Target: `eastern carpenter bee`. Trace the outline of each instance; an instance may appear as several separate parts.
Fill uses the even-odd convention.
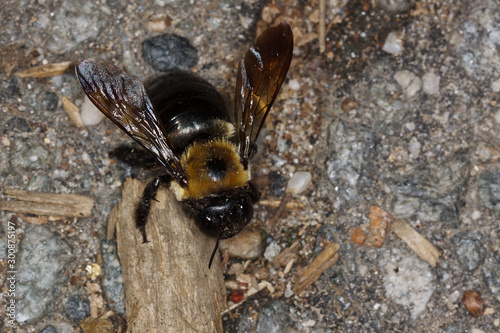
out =
[[[166,171],[165,175],[154,178],[146,187],[135,212],[135,222],[143,237],[143,241],[147,243],[146,225],[151,203],[161,185],[167,184],[186,213],[206,235],[217,238],[217,243],[211,257],[209,267],[217,250],[218,240],[232,237],[242,230],[253,217],[253,204],[258,201],[260,194],[250,180],[249,160],[256,151],[256,141],[269,111],[285,78],[290,65],[293,49],[293,35],[289,24],[283,23],[264,31],[249,50],[239,64],[235,95],[234,126],[230,120],[229,113],[222,98],[213,86],[206,81],[191,74],[183,72],[161,73],[144,83],[116,67],[97,59],[88,59],[81,62],[76,68],[77,77],[86,94],[95,106],[154,157]]]

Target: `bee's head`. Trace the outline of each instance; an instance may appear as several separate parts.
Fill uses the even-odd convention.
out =
[[[190,199],[182,201],[184,209],[189,216],[193,218],[198,227],[207,235],[213,237],[221,239],[230,238],[238,233],[249,223],[253,216],[253,204],[258,200],[259,194],[253,184],[249,183],[245,186],[229,190],[219,193],[213,194],[201,199]]]

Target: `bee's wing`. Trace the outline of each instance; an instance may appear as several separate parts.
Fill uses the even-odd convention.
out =
[[[179,161],[179,157],[174,154],[172,147],[166,137],[164,128],[155,109],[148,96],[144,86],[141,81],[116,67],[98,59],[88,59],[81,62],[76,68],[77,77],[86,94],[98,109],[102,112],[120,128],[150,152],[166,169],[169,174],[180,183],[186,183],[187,179]]]
[[[239,67],[236,86],[235,107],[235,119],[237,128],[238,144],[241,160],[246,170],[248,162],[252,155],[257,138],[267,115],[274,101],[285,78],[290,65],[293,49],[293,33],[288,23],[281,23],[280,25],[266,29],[257,39],[255,43],[247,52]]]

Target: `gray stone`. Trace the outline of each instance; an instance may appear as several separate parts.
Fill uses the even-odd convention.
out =
[[[25,235],[21,242],[20,246],[17,282],[17,307],[16,320],[20,323],[25,323],[33,321],[42,317],[52,306],[60,293],[62,285],[69,279],[68,274],[64,274],[68,264],[74,260],[74,256],[72,248],[63,240],[57,235],[52,233],[45,226],[38,226],[28,225],[25,230]]]
[[[495,213],[497,217],[500,217],[500,171],[496,170],[488,170],[483,172],[479,176],[478,182],[479,192],[479,197],[484,205]]]
[[[103,293],[109,301],[109,305],[116,311],[121,314],[125,315],[124,292],[123,279],[121,265],[117,254],[116,243],[112,242],[102,242],[101,244],[104,269],[104,276],[102,282]]]
[[[257,321],[256,330],[257,333],[261,333],[276,332],[274,333],[286,332],[289,325],[290,318],[289,311],[289,305],[285,302],[281,300],[274,300],[265,304],[261,307]]]
[[[144,60],[156,70],[161,72],[176,69],[188,69],[197,64],[197,51],[186,38],[172,34],[164,34],[156,36],[144,41],[142,44],[142,48]]]
[[[486,255],[486,250],[483,245],[484,240],[482,240],[482,236],[477,232],[466,231],[453,237],[452,242],[455,247],[455,252],[456,252],[458,261],[462,269],[468,271],[474,271],[477,267],[483,263]]]
[[[486,284],[490,290],[492,295],[500,302],[500,259],[497,253],[495,256],[489,256],[486,260],[484,264],[482,269],[484,278]]]

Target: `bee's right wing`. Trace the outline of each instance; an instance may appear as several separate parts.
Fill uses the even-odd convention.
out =
[[[98,59],[88,59],[81,62],[76,68],[77,77],[86,94],[96,107],[125,132],[152,154],[165,168],[170,175],[181,185],[187,185],[187,177],[181,165],[179,157],[174,153],[171,145],[166,137],[164,129],[157,112],[150,100],[144,86],[141,81],[116,67]]]
[[[289,68],[293,51],[293,33],[291,27],[284,22],[276,26],[266,29],[257,39],[253,46],[247,52],[244,58],[240,63],[236,84],[235,107],[236,132],[241,160],[246,170],[248,167],[248,162],[255,150],[255,143],[271,107],[275,100]]]

